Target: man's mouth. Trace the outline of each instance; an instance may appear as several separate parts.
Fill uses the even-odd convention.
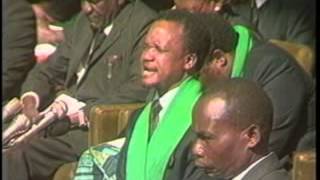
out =
[[[143,73],[146,74],[151,74],[157,72],[157,69],[155,68],[144,66]]]

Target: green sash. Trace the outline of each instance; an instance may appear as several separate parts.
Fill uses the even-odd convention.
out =
[[[192,78],[188,78],[182,82],[176,95],[170,104],[167,111],[150,139],[148,144],[148,140],[149,116],[151,103],[147,104],[137,120],[128,148],[126,172],[127,180],[162,180],[165,173],[166,167],[169,160],[176,147],[192,123],[192,110],[194,105],[201,93],[201,84],[196,80]]]
[[[235,57],[234,59],[232,71],[231,78],[238,77],[243,77],[243,72],[244,74],[245,69],[244,69],[247,57],[252,47],[252,38],[250,34],[250,32],[246,27],[239,25],[235,25],[234,28],[239,35],[238,44],[236,48]]]

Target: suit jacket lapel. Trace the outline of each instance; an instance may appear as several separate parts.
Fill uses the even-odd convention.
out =
[[[89,61],[89,66],[93,63],[98,60],[100,56],[104,54],[111,45],[119,38],[121,33],[121,29],[118,29],[118,28],[114,26],[111,31],[109,35],[106,37],[100,45],[96,46],[94,50],[93,51],[92,57]]]
[[[66,80],[67,85],[71,82],[70,80],[72,79],[73,75],[77,73],[79,66],[81,61],[83,61],[87,60],[90,47],[93,36],[94,35],[89,23],[88,18],[84,17],[79,19],[81,20],[79,21],[84,22],[80,25],[76,25],[75,27],[82,27],[78,30],[74,31],[74,34],[72,38],[72,45],[71,43],[73,53],[71,58],[72,58],[69,65],[70,69],[68,75],[69,73],[69,75]]]
[[[122,32],[126,26],[128,20],[133,9],[129,7],[133,5],[131,4],[129,4],[120,11],[120,12],[114,20],[113,23],[114,23],[112,29],[110,33],[104,40],[101,45],[97,47],[93,53],[93,56],[91,60],[90,58],[89,66],[96,61],[106,52],[109,47],[116,42],[116,41],[120,36]]]
[[[243,179],[248,180],[254,180],[259,179],[259,178],[264,176],[264,175],[281,168],[280,162],[279,161],[274,153],[273,153],[268,156],[268,157],[257,164],[250,170],[249,171],[243,178]]]

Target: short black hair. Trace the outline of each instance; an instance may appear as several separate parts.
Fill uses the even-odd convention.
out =
[[[209,30],[211,37],[211,52],[217,49],[221,49],[225,52],[230,52],[234,50],[235,50],[237,44],[238,38],[237,32],[234,29],[231,24],[220,15],[218,14],[208,13],[204,13],[203,12],[201,20],[206,24]]]
[[[252,124],[259,126],[265,143],[267,143],[271,131],[273,118],[273,109],[272,102],[267,93],[263,90],[261,86],[255,82],[241,78],[232,78],[234,79],[221,80],[211,84],[204,92],[199,101],[204,100],[206,101],[211,99],[218,98],[223,99],[226,103],[226,108],[223,117],[232,121],[232,123],[240,129],[244,129],[248,127]]]
[[[199,71],[203,65],[207,56],[208,56],[210,48],[210,34],[206,26],[203,22],[199,20],[200,16],[196,13],[191,13],[187,11],[183,10],[169,10],[165,11],[162,11],[159,16],[158,20],[162,20],[173,21],[183,25],[184,29],[185,49],[190,53],[195,53],[198,59],[194,69],[195,71]]]

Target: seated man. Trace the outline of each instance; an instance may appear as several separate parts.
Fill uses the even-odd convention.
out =
[[[281,166],[276,154],[268,150],[268,141],[272,125],[273,112],[272,103],[270,99],[263,89],[253,82],[238,78],[216,82],[209,88],[205,91],[196,104],[193,111],[193,121],[192,125],[197,137],[193,147],[193,153],[195,156],[195,161],[196,165],[204,169],[210,176],[236,180],[236,179],[247,180],[253,179],[266,180],[285,180],[289,179],[289,175]]]
[[[313,0],[303,1],[305,0],[227,0],[174,0],[176,9],[184,9],[195,12],[217,13],[222,14],[227,20],[234,21],[241,23],[249,24],[266,39],[276,39],[300,43],[313,47],[314,47],[315,33],[314,35],[315,27],[313,8],[314,4]]]
[[[307,105],[312,93],[312,83],[310,78],[290,55],[283,50],[267,42],[260,41],[246,28],[242,26],[235,26],[234,28],[225,20],[221,16],[211,14],[201,18],[210,25],[212,45],[211,56],[206,64],[203,68],[201,74],[201,79],[204,84],[211,84],[220,79],[227,79],[236,77],[240,77],[251,80],[256,82],[264,89],[271,99],[274,109],[273,125],[269,141],[269,146],[270,150],[275,152],[281,159],[285,157],[294,151],[297,145],[298,140],[306,132]]]
[[[194,12],[219,13],[226,19],[233,23],[242,24],[250,27],[262,37],[267,40],[278,40],[301,44],[308,46],[310,52],[314,55],[315,37],[315,27],[314,0],[310,0],[306,1],[302,0],[174,0],[176,9],[185,9]],[[314,58],[308,59],[308,70],[313,76],[315,71]]]
[[[28,77],[23,87],[23,94],[21,98],[24,115],[32,122],[40,116],[38,110],[46,109],[54,100],[68,106],[62,110],[65,117],[40,133],[23,147],[10,149],[8,153],[4,154],[4,163],[8,170],[4,174],[8,176],[4,179],[50,179],[58,167],[64,163],[78,160],[80,154],[88,147],[88,114],[92,106],[103,103],[107,104],[122,103],[144,102],[148,91],[141,83],[140,62],[137,58],[142,49],[142,40],[150,24],[157,14],[140,1],[118,0],[89,0],[84,2],[85,11],[80,13],[69,28],[65,28],[65,41],[61,42],[47,64],[38,64]],[[57,86],[63,86],[66,92],[65,99],[55,99]],[[48,119],[50,114],[56,114],[52,108],[47,114]]]
[[[119,180],[125,179],[130,180],[142,179],[147,180],[180,180],[187,179],[194,180],[201,177],[205,178],[207,177],[201,169],[197,169],[193,163],[190,148],[194,135],[191,131],[192,109],[201,92],[201,85],[195,78],[194,74],[201,68],[209,49],[210,36],[204,24],[195,16],[185,11],[167,11],[157,20],[152,24],[145,38],[145,47],[142,53],[141,58],[143,66],[143,82],[146,86],[155,88],[155,93],[152,99],[129,124],[125,143],[120,153],[120,158],[118,163],[117,178]]]

